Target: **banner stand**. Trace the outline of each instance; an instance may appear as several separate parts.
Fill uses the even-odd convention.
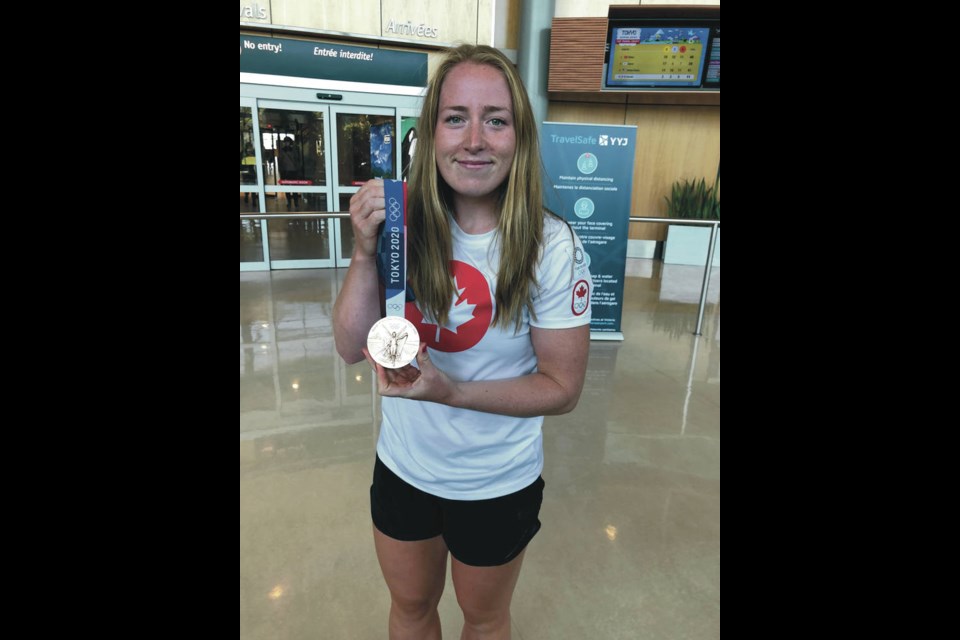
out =
[[[545,206],[565,218],[581,239],[585,256],[575,255],[575,262],[585,261],[593,280],[591,288],[591,340],[622,341],[621,321],[636,139],[636,126],[544,122],[542,129],[542,155],[545,172]]]
[[[590,336],[590,340],[603,341],[622,341],[625,339],[623,333],[618,331],[616,332],[597,332],[591,331]]]

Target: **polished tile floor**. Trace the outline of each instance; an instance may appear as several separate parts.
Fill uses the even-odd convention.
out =
[[[521,640],[707,640],[720,636],[720,268],[714,268],[701,338],[693,336],[702,268],[664,265],[658,260],[628,259],[621,342],[592,341],[586,384],[578,408],[568,416],[546,417],[543,528],[529,546],[512,606],[513,638]],[[368,499],[377,432],[378,405],[368,364],[346,365],[336,356],[330,321],[333,303],[347,271],[341,269],[240,273],[240,636],[242,640],[385,639],[389,597],[374,554]],[[450,579],[439,608],[446,638],[459,638],[461,620]]]

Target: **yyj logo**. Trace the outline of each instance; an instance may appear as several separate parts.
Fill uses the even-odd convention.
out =
[[[617,137],[606,135],[599,135],[599,146],[628,146],[629,140],[627,137]]]

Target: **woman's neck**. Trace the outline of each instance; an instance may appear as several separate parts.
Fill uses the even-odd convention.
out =
[[[483,234],[496,228],[498,224],[498,218],[497,203],[495,198],[486,198],[478,199],[458,197],[454,196],[454,207],[453,216],[462,230],[466,233],[473,235]]]

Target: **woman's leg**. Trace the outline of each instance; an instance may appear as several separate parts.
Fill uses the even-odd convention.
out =
[[[469,566],[451,557],[452,569],[452,576],[458,600],[464,616],[464,625],[460,640],[508,640],[511,636],[510,605],[513,593],[518,580],[524,554],[522,551],[517,557],[504,565],[489,567]]]
[[[441,628],[437,607],[445,585],[447,546],[441,536],[414,542],[396,540],[387,536],[374,527],[374,540],[380,566],[391,595],[391,606],[389,620],[389,640],[440,640]]]

